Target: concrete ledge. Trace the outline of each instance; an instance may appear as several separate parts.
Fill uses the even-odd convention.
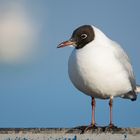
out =
[[[81,134],[82,130],[86,127],[83,126],[79,126],[81,127],[71,128],[0,128],[0,140],[140,140],[140,128],[117,128],[99,127],[90,129],[85,132]]]

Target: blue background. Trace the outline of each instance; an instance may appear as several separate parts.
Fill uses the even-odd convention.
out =
[[[98,27],[112,39],[121,44],[130,57],[132,62],[137,83],[140,83],[140,8],[140,0],[131,1],[133,0],[120,0],[116,1],[110,0],[88,0],[84,1],[78,0],[69,0],[71,1],[63,0],[24,0],[23,5],[32,16],[35,22],[39,22],[42,23],[42,29],[40,33],[39,46],[41,54],[37,56],[34,62],[26,65],[16,65],[0,64],[0,127],[71,127],[90,124],[91,118],[91,98],[83,94],[74,87],[70,81],[68,76],[67,69],[68,68],[67,64],[69,56],[73,48],[57,49],[56,46],[62,41],[69,39],[74,29],[81,25],[88,24],[92,24]],[[140,97],[139,95],[137,101],[133,102],[119,98],[115,98],[113,111],[114,123],[119,126],[124,127],[140,127]],[[96,107],[96,121],[98,125],[109,125],[109,111],[108,100],[97,100]],[[0,4],[2,4],[4,0],[0,0]],[[10,2],[6,0],[5,3]]]

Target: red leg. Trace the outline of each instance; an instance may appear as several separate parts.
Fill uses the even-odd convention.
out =
[[[92,118],[91,125],[94,126],[95,126],[95,108],[96,104],[95,99],[96,98],[92,97],[91,106],[92,104]]]
[[[93,96],[91,101],[92,111],[92,117],[91,124],[83,129],[81,133],[82,134],[87,131],[91,129],[96,128],[95,121],[95,103],[96,103],[94,98]]]
[[[113,102],[113,96],[111,97],[110,98],[109,104],[110,108],[110,122],[109,126],[111,127],[114,126],[112,122],[114,121],[112,121],[113,117],[112,114]]]

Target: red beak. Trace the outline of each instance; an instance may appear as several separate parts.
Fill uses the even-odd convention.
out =
[[[57,48],[61,48],[72,45],[75,46],[77,44],[73,41],[70,40],[66,41],[65,41],[61,43],[57,46]]]

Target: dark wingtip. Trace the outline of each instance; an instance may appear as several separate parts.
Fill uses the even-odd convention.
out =
[[[135,97],[130,100],[132,101],[136,101],[137,100],[137,96],[135,96]]]

